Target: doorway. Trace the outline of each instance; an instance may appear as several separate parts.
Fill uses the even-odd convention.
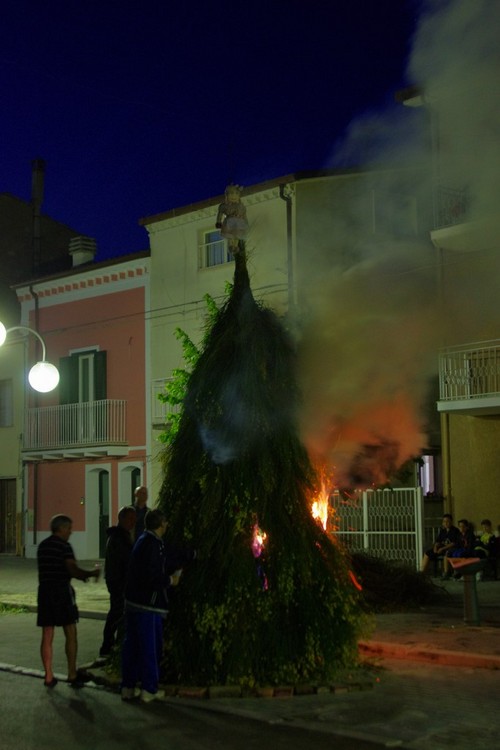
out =
[[[16,550],[16,478],[12,479],[0,479],[0,553],[15,554]]]

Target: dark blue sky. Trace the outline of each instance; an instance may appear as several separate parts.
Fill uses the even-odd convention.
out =
[[[29,200],[31,187],[31,159],[41,157],[47,162],[43,212],[96,239],[100,259],[148,248],[147,234],[137,223],[140,218],[222,193],[229,180],[247,185],[303,169],[330,167],[335,145],[352,120],[366,112],[387,107],[397,89],[407,85],[405,70],[419,5],[417,0],[280,0],[210,3],[203,1],[135,0],[125,3],[114,0],[4,0],[0,33],[0,190]]]

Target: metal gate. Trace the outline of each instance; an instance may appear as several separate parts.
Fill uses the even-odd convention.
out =
[[[330,497],[331,519],[331,530],[345,545],[350,552],[360,552],[393,561],[407,564],[419,570],[423,546],[423,499],[422,488],[410,488],[357,491],[348,498],[335,491]]]

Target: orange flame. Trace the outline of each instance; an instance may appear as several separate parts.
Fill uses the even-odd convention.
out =
[[[326,532],[330,515],[332,511],[329,504],[330,490],[330,482],[325,471],[321,471],[321,482],[319,491],[313,499],[311,506],[311,513],[314,519],[318,520]]]
[[[360,584],[352,570],[349,570],[348,573],[351,580],[356,589],[357,589],[362,592],[363,588],[361,584]]]

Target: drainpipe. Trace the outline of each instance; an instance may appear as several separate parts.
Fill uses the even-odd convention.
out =
[[[441,438],[442,444],[441,448],[442,456],[443,487],[444,503],[444,507],[443,512],[452,513],[454,516],[454,505],[452,491],[452,477],[451,466],[450,443],[450,415],[445,412],[440,414],[441,424]]]
[[[33,544],[37,545],[38,503],[38,462],[33,462]],[[32,285],[29,286],[30,293],[34,299],[34,328],[37,332],[39,329],[39,303],[38,296]],[[34,396],[35,402],[35,407],[37,406],[38,396],[35,392]],[[39,344],[37,339],[35,345],[38,349]]]
[[[284,183],[279,186],[279,194],[281,199],[285,201],[286,205],[286,218],[287,248],[288,296],[288,311],[290,312],[294,305],[294,285],[293,262],[292,222],[292,189],[289,184]]]

